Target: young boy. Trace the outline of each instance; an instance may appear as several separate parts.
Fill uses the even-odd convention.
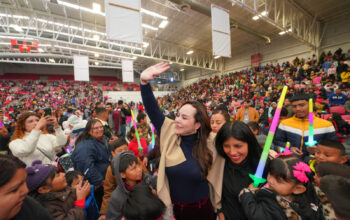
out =
[[[84,176],[78,171],[77,171],[73,170],[75,171],[70,171],[65,174],[66,181],[68,186],[72,188],[75,188],[76,189],[83,180]]]
[[[147,140],[147,145],[148,145],[152,138],[152,133],[150,125],[147,122],[147,118],[146,114],[142,113],[139,113],[137,117],[138,127],[142,129],[142,137]]]
[[[323,139],[319,143],[315,150],[315,158],[310,160],[309,163],[311,169],[315,172],[315,166],[320,163],[323,162],[332,162],[341,164],[345,164],[348,160],[348,158],[345,153],[345,149],[344,145],[339,142],[340,141]]]
[[[122,152],[112,159],[112,170],[116,176],[118,184],[117,188],[113,192],[110,198],[107,211],[106,219],[113,220],[118,220],[122,219],[122,208],[126,200],[130,190],[137,184],[142,182],[148,185],[151,185],[155,190],[156,186],[156,176],[152,176],[144,173],[143,174],[141,165],[138,160],[135,156],[133,152],[128,151]]]
[[[86,218],[84,212],[85,199],[90,193],[90,184],[86,181],[83,186],[80,186],[75,189],[66,186],[67,184],[64,173],[60,173],[57,168],[52,165],[43,165],[41,161],[34,161],[31,167],[26,168],[27,176],[26,182],[29,190],[29,195],[38,200],[48,211],[54,219],[85,220]]]
[[[104,182],[103,181],[103,185],[104,191],[103,200],[100,211],[101,215],[106,215],[107,211],[108,203],[112,193],[118,185],[116,177],[113,173],[110,165],[107,169]],[[128,144],[124,138],[120,138],[111,143],[111,153],[113,157],[114,157],[120,153],[128,150]],[[143,168],[142,166],[143,172],[148,173],[147,169],[143,166]]]
[[[316,163],[325,162],[333,162],[341,164],[345,164],[348,160],[348,158],[345,153],[345,148],[343,144],[338,141],[334,140],[321,140],[319,143],[318,147],[316,147],[315,157]]]

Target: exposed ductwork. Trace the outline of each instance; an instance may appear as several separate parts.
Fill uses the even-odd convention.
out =
[[[180,9],[184,11],[187,11],[191,9],[200,13],[208,16],[211,17],[211,9],[202,5],[202,4],[196,2],[191,0],[168,0],[170,1],[179,5],[180,5]],[[241,24],[235,20],[231,18],[230,19],[230,24],[231,28],[237,28],[250,34],[262,39],[267,43],[271,43],[271,39],[267,36],[260,33],[248,27]]]

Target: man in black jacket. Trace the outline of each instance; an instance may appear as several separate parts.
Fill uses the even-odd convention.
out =
[[[122,100],[119,100],[118,102],[118,106],[117,110],[121,112],[121,118],[120,129],[120,133],[119,137],[124,137],[125,139],[126,131],[126,116],[131,116],[131,113],[129,109],[126,105],[124,105]]]

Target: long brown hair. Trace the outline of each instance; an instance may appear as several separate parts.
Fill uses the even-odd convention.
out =
[[[40,116],[33,112],[25,112],[27,113],[23,113],[18,119],[16,123],[15,130],[13,135],[11,141],[18,139],[22,139],[24,137],[25,131],[25,121],[31,116],[35,116],[39,118],[40,120]],[[45,134],[49,133],[46,130],[45,126],[42,130],[43,133]]]
[[[201,173],[202,177],[206,177],[210,168],[212,164],[213,157],[212,156],[212,152],[208,149],[207,144],[207,140],[211,131],[210,120],[205,107],[204,105],[197,101],[187,101],[189,102],[185,102],[182,106],[188,104],[195,108],[196,109],[196,113],[194,116],[195,122],[199,122],[200,123],[200,127],[197,131],[198,138],[197,139],[194,148],[193,146],[192,154],[195,160],[197,160],[199,164],[201,169]]]

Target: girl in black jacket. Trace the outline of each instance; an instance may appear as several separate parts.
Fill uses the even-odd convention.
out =
[[[290,152],[271,160],[269,167],[269,173],[267,179],[267,183],[262,189],[256,189],[251,185],[247,188],[243,189],[240,194],[240,201],[247,218],[251,220],[263,219],[276,220],[285,220],[289,219],[296,220],[323,220],[324,218],[321,204],[317,196],[312,181],[312,172],[308,165],[295,157]]]

